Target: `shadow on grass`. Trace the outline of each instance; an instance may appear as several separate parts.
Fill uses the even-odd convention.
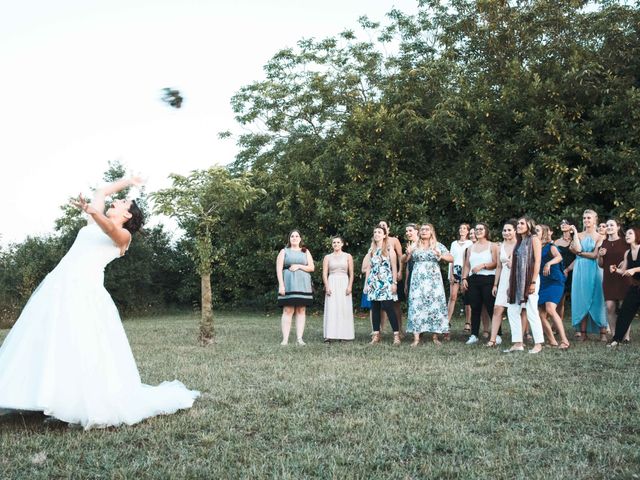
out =
[[[0,430],[9,431],[24,430],[35,433],[46,432],[57,432],[55,431],[65,432],[69,430],[69,424],[48,416],[42,412],[36,411],[28,411],[8,410],[0,409]]]

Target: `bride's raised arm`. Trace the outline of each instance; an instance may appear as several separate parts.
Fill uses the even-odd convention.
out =
[[[130,178],[124,178],[103,186],[95,190],[91,203],[92,207],[101,212],[105,212],[105,198],[115,193],[117,193],[130,186],[139,186],[143,184],[143,180],[139,177],[134,176]],[[89,220],[91,222],[91,216]]]
[[[114,242],[121,250],[126,248],[130,242],[131,236],[130,232],[123,228],[121,224],[117,224],[105,214],[105,198],[110,195],[118,192],[129,186],[137,186],[142,184],[142,180],[138,177],[134,177],[127,179],[121,179],[96,190],[92,201],[89,204],[81,194],[72,204],[81,209],[89,215],[89,223],[95,222]],[[121,218],[121,222],[132,216],[127,211],[122,214],[127,218]],[[120,203],[118,208],[122,208]],[[124,207],[128,210],[129,206]]]

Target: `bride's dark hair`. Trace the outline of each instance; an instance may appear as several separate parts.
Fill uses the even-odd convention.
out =
[[[122,226],[126,229],[132,234],[140,230],[144,223],[144,216],[142,211],[136,203],[135,200],[131,200],[131,205],[129,209],[129,213],[133,216],[125,222]]]

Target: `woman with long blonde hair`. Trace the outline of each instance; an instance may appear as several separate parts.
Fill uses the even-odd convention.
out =
[[[588,209],[583,212],[583,219],[584,231],[578,232],[574,225],[572,229],[574,235],[570,248],[577,256],[574,264],[571,297],[572,323],[576,332],[576,337],[585,342],[588,333],[600,333],[600,340],[604,342],[608,341],[606,332],[608,325],[602,283],[602,273],[597,263],[598,250],[604,239],[597,231],[598,217],[595,211]]]
[[[445,334],[449,332],[447,307],[445,291],[439,264],[440,261],[453,262],[453,257],[445,247],[437,241],[435,229],[432,224],[426,223],[420,226],[419,233],[419,241],[409,254],[413,263],[412,278],[408,298],[409,307],[408,312],[407,333],[413,333],[414,339],[411,346],[417,346],[420,341],[420,334],[424,332],[431,332],[433,343],[440,345],[439,334]]]

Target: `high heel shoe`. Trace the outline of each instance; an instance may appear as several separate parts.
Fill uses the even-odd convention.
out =
[[[378,332],[374,332],[372,336],[372,341],[371,339],[370,345],[379,344],[380,342],[380,333]]]
[[[400,334],[397,332],[395,332],[393,336],[393,345],[395,346],[399,346],[401,343]]]

